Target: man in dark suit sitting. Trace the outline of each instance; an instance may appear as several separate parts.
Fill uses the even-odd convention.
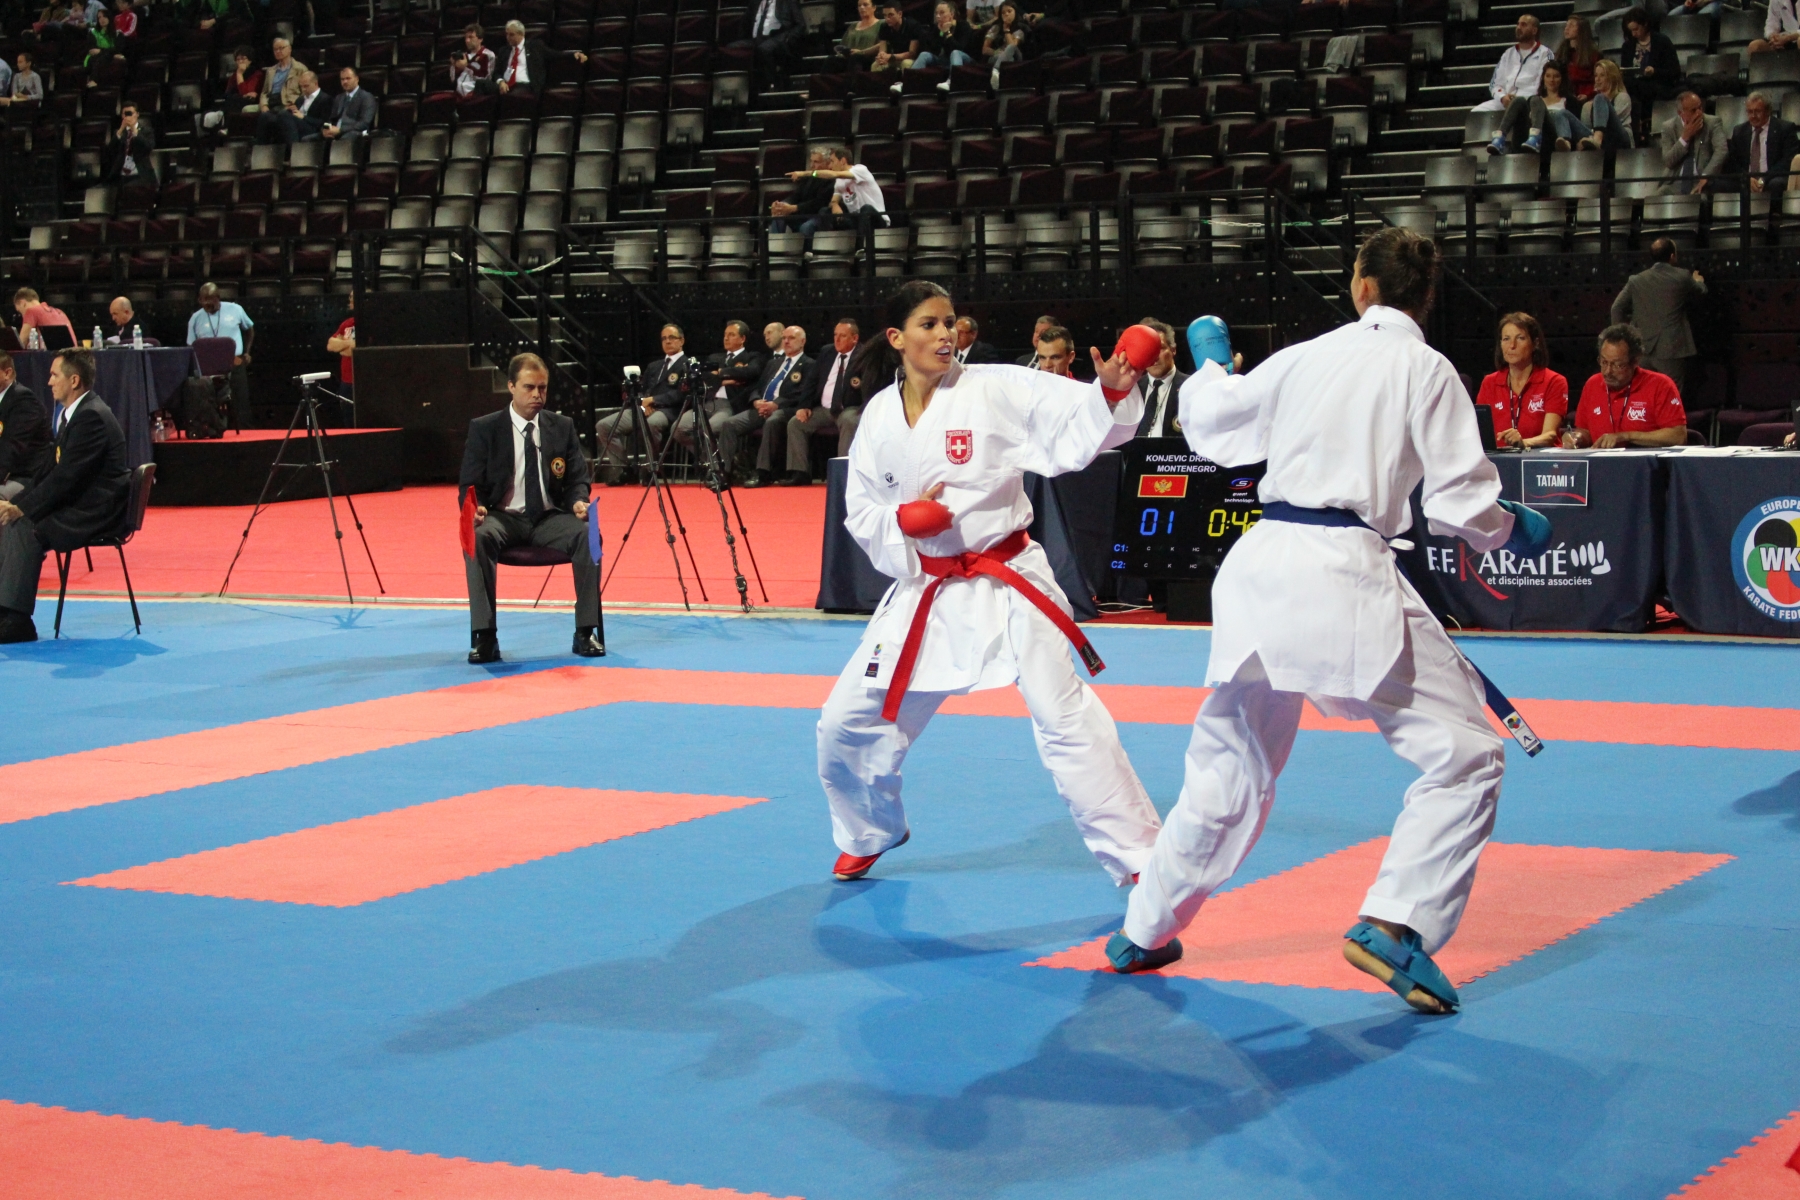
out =
[[[540,39],[527,39],[525,25],[517,19],[507,21],[504,30],[506,43],[495,56],[493,68],[487,78],[475,82],[474,89],[479,94],[539,93],[548,85],[548,61],[553,54]],[[585,64],[588,56],[578,49],[565,55]]]
[[[1003,363],[1004,359],[987,343],[980,340],[980,330],[978,322],[972,317],[962,316],[955,323],[956,343],[956,359],[964,366]]]
[[[1180,371],[1176,364],[1176,333],[1172,326],[1160,320],[1147,317],[1139,323],[1157,331],[1162,340],[1162,351],[1138,382],[1138,389],[1145,395],[1146,407],[1137,432],[1138,437],[1179,437],[1179,392],[1188,375]]]
[[[70,551],[123,530],[130,488],[123,431],[108,405],[89,389],[95,370],[91,352],[73,349],[58,353],[49,372],[50,387],[57,404],[52,465],[27,485],[14,501],[0,500],[0,645],[37,640],[32,616],[43,559],[48,550]]]
[[[640,402],[650,443],[645,452],[650,458],[657,455],[679,411],[683,381],[695,372],[697,365],[685,352],[685,336],[682,328],[672,323],[662,326],[660,337],[664,358],[642,368]],[[599,417],[596,424],[597,456],[601,461],[602,481],[609,486],[624,482],[628,458],[636,448],[637,420],[628,408],[619,408]]]
[[[31,389],[17,383],[14,362],[9,354],[0,350],[0,500],[14,500],[27,485],[52,464],[50,420],[40,400]]]
[[[755,52],[757,87],[765,91],[773,85],[778,71],[787,57],[788,49],[804,34],[804,20],[800,0],[759,0],[750,13],[750,37],[730,44],[730,48],[751,47]]]
[[[677,441],[692,448],[696,408],[709,422],[716,417],[722,419],[749,407],[753,387],[765,368],[765,356],[745,346],[751,332],[746,322],[735,319],[728,322],[724,331],[722,353],[708,358],[701,370],[702,395],[696,406],[681,414],[674,432]]]
[[[280,141],[290,145],[323,137],[323,129],[332,118],[333,102],[323,94],[317,75],[308,69],[300,72],[299,95],[281,111],[271,111],[259,114],[255,138],[259,143],[270,144]]]
[[[320,135],[327,139],[352,139],[364,136],[374,127],[378,113],[378,106],[374,95],[360,88],[358,73],[354,68],[346,66],[339,71],[341,94],[333,100],[327,122],[320,128]]]
[[[775,480],[774,458],[778,447],[784,463],[788,424],[807,394],[812,358],[804,353],[806,334],[803,327],[791,325],[784,328],[781,353],[772,357],[756,386],[748,409],[736,414],[717,426],[721,460],[728,471],[734,468],[739,447],[754,429],[763,428],[763,436],[756,458],[756,474],[747,486],[766,486]]]
[[[515,356],[508,365],[510,403],[505,409],[472,420],[459,482],[459,504],[471,489],[476,503],[475,555],[465,558],[472,633],[471,664],[500,661],[495,624],[495,562],[504,549],[517,545],[547,546],[568,554],[572,561],[576,598],[576,626],[573,653],[592,658],[605,653],[599,638],[598,568],[590,555],[587,528],[591,474],[572,419],[545,409],[549,374],[542,359],[530,353]]]
[[[1735,127],[1729,137],[1725,174],[1732,176],[1749,175],[1749,187],[1754,192],[1783,192],[1789,183],[1787,173],[1800,150],[1800,133],[1795,124],[1774,115],[1771,103],[1763,93],[1755,92],[1747,98],[1745,106],[1746,120]]]

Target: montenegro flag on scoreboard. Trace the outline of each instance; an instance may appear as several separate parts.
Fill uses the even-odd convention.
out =
[[[1189,480],[1188,475],[1144,475],[1140,477],[1137,494],[1139,498],[1175,499],[1185,497]]]

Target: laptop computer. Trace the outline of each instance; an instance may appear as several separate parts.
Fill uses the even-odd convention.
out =
[[[58,351],[75,346],[75,339],[71,329],[64,325],[47,325],[38,327],[44,350]]]
[[[1492,406],[1486,404],[1476,403],[1474,407],[1480,436],[1484,447],[1489,452],[1514,452],[1514,447],[1496,446],[1496,431]]]

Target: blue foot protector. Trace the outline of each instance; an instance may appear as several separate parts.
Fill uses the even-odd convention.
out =
[[[1121,932],[1114,935],[1108,940],[1105,951],[1107,957],[1117,972],[1123,974],[1154,970],[1179,960],[1182,956],[1182,948],[1178,939],[1172,939],[1162,947],[1154,949],[1145,949],[1135,944]]]
[[[1369,922],[1359,922],[1345,934],[1346,939],[1356,944],[1392,968],[1393,974],[1386,984],[1404,1000],[1416,987],[1434,997],[1453,1011],[1461,1004],[1456,990],[1428,954],[1423,951],[1420,936],[1410,929],[1401,942]],[[1439,1015],[1432,1010],[1415,1006],[1419,1011]]]

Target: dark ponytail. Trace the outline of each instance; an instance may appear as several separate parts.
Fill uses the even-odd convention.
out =
[[[1439,265],[1438,249],[1430,239],[1400,228],[1384,228],[1371,235],[1364,243],[1357,258],[1357,267],[1362,276],[1375,282],[1380,294],[1379,304],[1404,311],[1421,322],[1430,311],[1435,295]]]
[[[895,380],[903,358],[889,343],[886,335],[887,329],[901,329],[915,310],[931,299],[951,299],[950,294],[938,284],[925,280],[913,280],[904,284],[888,297],[880,326],[861,344],[850,362],[853,389],[859,391],[864,402]]]

